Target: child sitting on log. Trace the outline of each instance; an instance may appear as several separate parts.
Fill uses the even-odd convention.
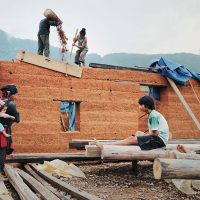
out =
[[[142,131],[137,131],[136,133],[129,137],[123,140],[118,141],[109,143],[103,143],[96,141],[95,142],[98,147],[102,147],[103,144],[110,145],[139,145],[142,151],[143,150],[151,150],[153,149],[165,147],[168,142],[169,136],[169,129],[168,124],[166,120],[163,116],[162,114],[155,110],[154,102],[152,98],[149,96],[144,96],[140,98],[138,102],[140,111],[144,112],[148,114],[148,126],[149,130],[148,133],[140,132]]]

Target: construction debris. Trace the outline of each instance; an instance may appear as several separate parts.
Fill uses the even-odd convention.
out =
[[[37,166],[37,170],[41,171],[45,171],[52,174],[56,176],[61,176],[65,177],[72,178],[72,176],[80,177],[85,178],[85,174],[77,167],[73,164],[72,163],[68,164],[65,162],[58,159],[48,162],[48,161],[43,162],[45,163]]]

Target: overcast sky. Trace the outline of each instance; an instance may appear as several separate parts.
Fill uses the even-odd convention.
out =
[[[164,53],[191,52],[189,53],[200,54],[200,0],[72,0],[0,0],[0,29],[7,32],[17,38],[37,40],[38,25],[40,20],[44,17],[43,13],[46,8],[50,8],[60,17],[63,22],[63,28],[69,40],[68,47],[70,49],[73,36],[75,33],[76,28],[86,28],[89,48],[89,53],[96,53],[103,55],[110,53],[118,53],[122,52],[131,53],[143,53],[147,54]],[[58,36],[54,27],[51,27],[50,41],[51,45],[59,46]]]

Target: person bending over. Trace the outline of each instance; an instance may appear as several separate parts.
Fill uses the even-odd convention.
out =
[[[86,35],[86,29],[84,28],[83,27],[81,31],[80,31],[78,36],[73,39],[73,46],[75,46],[79,49],[76,51],[75,60],[75,64],[79,65],[80,66],[85,66],[85,58],[88,51],[87,39],[85,35]],[[78,42],[78,44],[74,44],[77,42]]]

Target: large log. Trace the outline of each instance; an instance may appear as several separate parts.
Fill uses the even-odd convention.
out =
[[[101,149],[95,145],[86,145],[86,156],[89,157],[101,157],[102,159],[125,160],[145,160],[145,159],[149,160],[153,160],[157,157],[166,158],[176,158],[175,153],[171,152],[173,151],[176,152],[177,146],[177,144],[169,144],[164,148],[157,149],[149,151],[141,151],[140,147],[136,145],[126,145],[122,146],[116,145],[106,145],[105,143]],[[184,144],[184,146],[189,150],[187,151],[192,151],[200,149],[200,144]]]
[[[182,159],[172,159],[156,158],[153,165],[153,170],[154,178],[157,179],[192,179],[199,180],[200,178],[200,160]]]
[[[127,146],[111,145],[103,145],[102,149],[101,150],[101,157],[102,159],[117,160],[153,160],[158,157],[161,158],[176,158],[174,153],[166,150],[160,149],[151,150],[147,151],[142,151],[139,146],[135,146],[131,145]]]

